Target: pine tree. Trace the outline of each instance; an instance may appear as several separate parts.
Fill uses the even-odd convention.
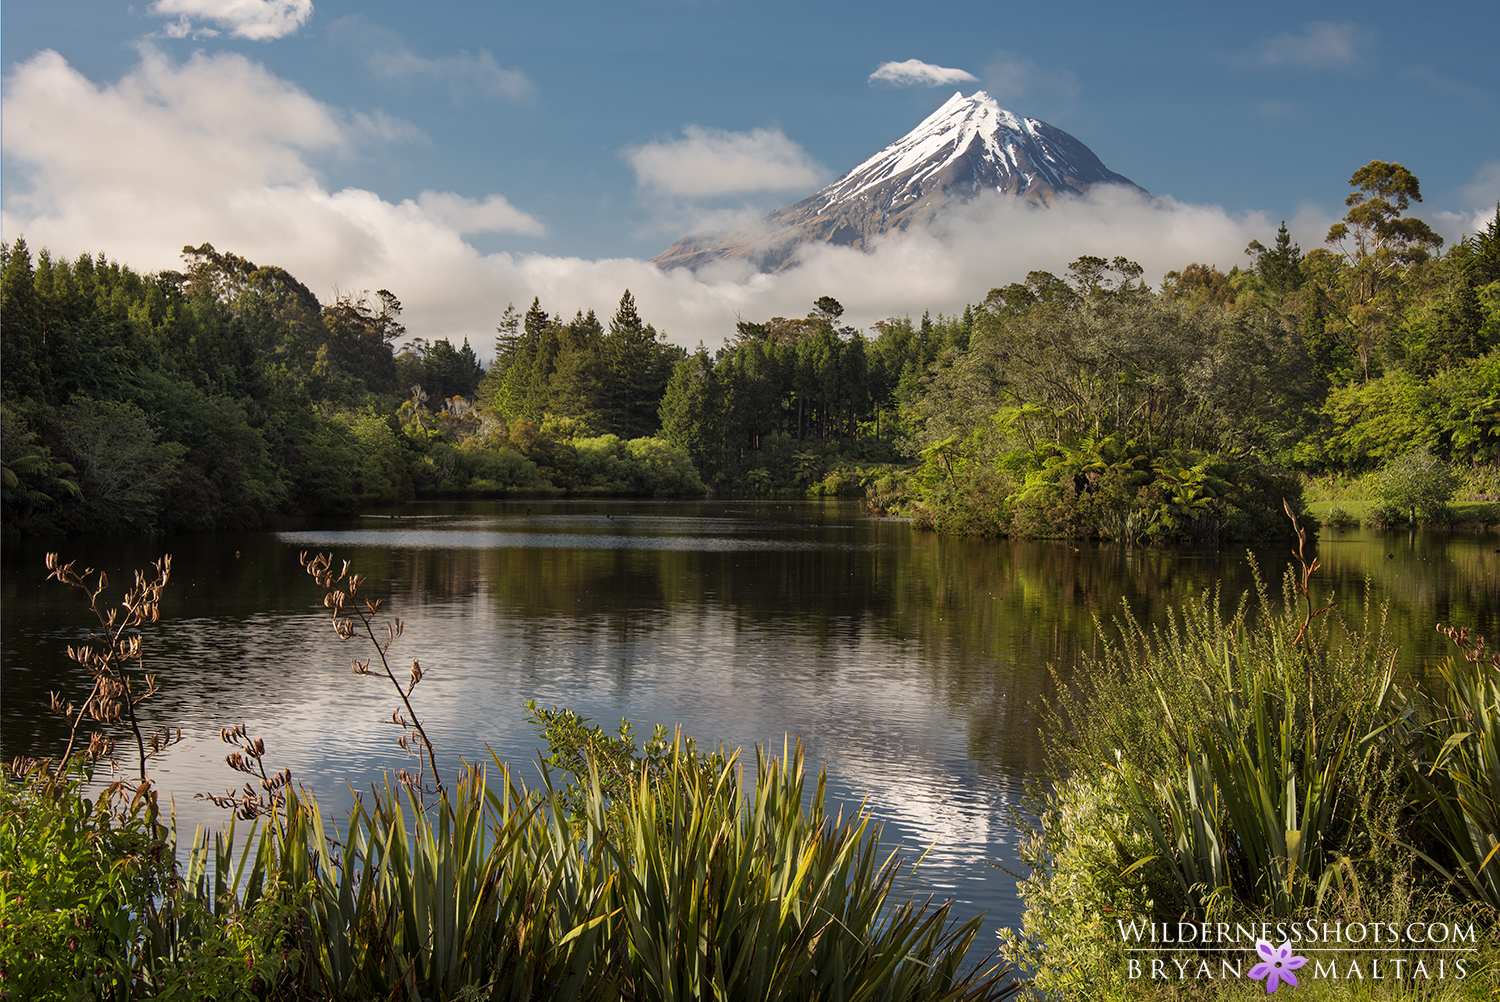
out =
[[[1478,356],[1486,346],[1481,344],[1480,333],[1485,321],[1485,316],[1473,282],[1472,268],[1466,268],[1456,277],[1444,302],[1437,308],[1434,329],[1428,347],[1429,364],[1438,369],[1459,361]]]
[[[1274,249],[1261,253],[1256,260],[1256,270],[1269,291],[1283,297],[1301,287],[1303,277],[1300,265],[1302,257],[1300,248],[1292,242],[1284,219],[1279,228]]]
[[[580,310],[562,332],[549,394],[551,410],[556,416],[577,418],[590,428],[596,428],[604,401],[601,386],[603,330],[591,309],[586,316]]]
[[[558,357],[560,350],[561,319],[556,315],[544,321],[537,333],[527,389],[526,401],[522,414],[527,420],[540,425],[547,415],[554,412],[552,392]]]
[[[7,401],[40,396],[45,392],[45,349],[35,289],[31,255],[23,237],[18,237],[14,243],[0,247],[0,355],[2,359],[0,391]]]
[[[540,306],[539,297],[534,297],[533,303],[524,316],[519,337],[507,354],[508,361],[500,378],[493,405],[508,424],[520,419],[538,422],[539,418],[532,407],[531,391],[534,381],[533,377],[542,336],[550,321],[545,311]]]
[[[605,420],[609,431],[625,439],[649,436],[659,428],[659,408],[666,386],[672,375],[676,352],[660,342],[657,330],[640,318],[633,295],[626,289],[604,339]]]
[[[721,464],[723,436],[719,418],[723,405],[720,381],[705,350],[700,348],[698,352],[677,362],[665,390],[659,410],[662,434],[670,442],[686,450],[702,477],[709,480],[716,475]]]
[[[508,304],[496,329],[497,333],[494,343],[494,358],[488,372],[497,382],[512,362],[521,345],[521,317],[513,302]]]

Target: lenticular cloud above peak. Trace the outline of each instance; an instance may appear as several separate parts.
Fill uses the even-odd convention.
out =
[[[871,84],[881,83],[897,87],[930,86],[944,86],[977,81],[974,75],[962,69],[942,67],[915,59],[910,59],[900,62],[890,61],[881,65],[867,78]]]

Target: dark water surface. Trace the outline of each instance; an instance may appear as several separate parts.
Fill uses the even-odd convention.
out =
[[[1096,642],[1095,617],[1111,618],[1125,602],[1143,622],[1162,622],[1168,607],[1216,585],[1235,597],[1254,582],[1245,549],[1181,550],[942,538],[838,504],[602,502],[411,504],[392,513],[328,522],[297,532],[13,542],[3,548],[2,755],[58,753],[66,739],[59,720],[44,713],[49,689],[80,699],[83,688],[65,649],[88,628],[88,609],[78,593],[45,580],[45,550],[108,570],[115,587],[165,551],[175,560],[159,623],[146,635],[147,668],[159,674],[164,691],[144,708],[151,723],[183,727],[185,740],[154,762],[153,774],[174,797],[181,827],[225,820],[191,794],[239,784],[224,763],[219,728],[242,721],[266,741],[273,768],[288,767],[337,816],[356,789],[405,764],[389,717],[397,700],[385,681],[351,676],[348,661],[369,651],[336,640],[318,589],[298,567],[299,551],[328,551],[351,562],[407,627],[391,653],[401,672],[417,657],[427,675],[413,697],[450,775],[460,760],[534,762],[538,744],[522,708],[527,699],[570,707],[611,727],[627,716],[644,737],[655,723],[678,725],[701,741],[743,746],[804,738],[811,763],[827,763],[830,789],[842,802],[865,802],[913,859],[930,847],[915,884],[956,899],[964,916],[987,910],[992,927],[1019,921],[1014,879],[991,863],[1017,869],[1011,810],[1041,765],[1037,707],[1051,692],[1050,663],[1064,671]],[[1497,537],[1351,534],[1325,536],[1315,588],[1353,618],[1385,602],[1409,672],[1445,653],[1437,621],[1500,636]],[[1262,574],[1276,582],[1289,561],[1285,546],[1256,553]]]

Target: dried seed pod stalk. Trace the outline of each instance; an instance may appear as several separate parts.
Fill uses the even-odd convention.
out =
[[[351,659],[351,670],[355,675],[387,677],[403,704],[392,712],[392,722],[404,730],[397,745],[417,759],[418,768],[415,774],[400,769],[396,778],[419,793],[424,792],[424,771],[429,768],[437,791],[443,789],[436,762],[435,750],[410,700],[411,693],[425,675],[419,663],[413,658],[405,686],[397,677],[388,659],[389,648],[403,633],[403,622],[397,617],[376,625],[382,600],[359,597],[359,592],[366,579],[360,574],[350,574],[350,563],[343,560],[335,573],[333,554],[320,554],[310,557],[305,552],[300,555],[301,565],[325,592],[323,605],[331,610],[334,630],[341,640],[366,637],[376,653],[371,658]]]
[[[1300,574],[1294,575],[1294,586],[1305,603],[1306,609],[1304,620],[1292,642],[1294,644],[1300,643],[1306,635],[1313,619],[1330,611],[1333,606],[1333,602],[1314,610],[1310,590],[1311,577],[1321,566],[1319,558],[1314,556],[1309,563],[1305,556],[1306,532],[1288,503],[1284,498],[1283,503],[1284,510],[1290,519],[1297,539],[1297,546],[1292,555],[1300,569]]]
[[[100,627],[82,643],[68,648],[69,657],[83,667],[91,679],[90,691],[81,706],[65,699],[58,693],[51,693],[51,709],[70,721],[68,744],[56,768],[42,764],[54,776],[60,776],[77,755],[90,764],[106,758],[114,765],[115,740],[98,730],[87,730],[85,747],[78,747],[86,719],[102,728],[125,723],[134,737],[138,755],[139,791],[149,789],[146,761],[182,739],[181,729],[164,728],[147,735],[142,730],[136,707],[159,691],[157,675],[144,673],[142,627],[158,621],[161,595],[170,577],[171,555],[165,555],[154,563],[151,574],[136,570],[134,583],[125,593],[118,607],[108,607],[103,597],[109,582],[106,573],[89,567],[77,572],[74,562],[63,563],[57,553],[47,553],[48,578],[83,591]]]
[[[269,815],[274,825],[286,806],[286,791],[291,784],[292,774],[289,768],[268,775],[264,764],[265,744],[263,739],[250,737],[244,722],[234,726],[221,728],[221,741],[236,748],[226,756],[226,763],[233,769],[249,776],[258,782],[246,782],[242,790],[226,790],[225,795],[197,794],[195,798],[207,800],[221,808],[233,810],[238,817],[248,821]]]

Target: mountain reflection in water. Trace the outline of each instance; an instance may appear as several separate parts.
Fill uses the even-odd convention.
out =
[[[964,917],[986,909],[994,926],[1017,923],[1015,832],[1010,812],[1042,765],[1038,710],[1054,686],[1049,664],[1062,673],[1098,643],[1095,617],[1108,621],[1124,604],[1145,623],[1162,623],[1171,606],[1216,586],[1228,603],[1254,584],[1245,549],[1185,550],[940,538],[899,521],[867,518],[852,504],[533,502],[415,504],[369,517],[322,522],[293,532],[11,542],[3,552],[3,756],[56,752],[62,745],[61,721],[44,713],[49,689],[80,695],[65,648],[84,633],[88,614],[73,591],[43,581],[45,550],[106,569],[116,584],[165,551],[175,556],[160,622],[145,639],[148,669],[160,675],[164,691],[145,706],[149,725],[182,726],[186,739],[152,765],[161,789],[173,793],[180,827],[226,820],[191,794],[233,785],[218,728],[242,721],[266,742],[273,767],[289,766],[335,816],[384,770],[404,767],[390,715],[395,699],[384,683],[350,676],[348,659],[368,653],[333,636],[319,590],[298,567],[299,552],[329,552],[349,561],[407,630],[391,652],[400,669],[418,657],[426,676],[412,697],[449,771],[494,753],[534,778],[537,740],[523,713],[526,700],[571,707],[611,729],[625,716],[644,737],[655,723],[678,726],[701,742],[780,751],[784,740],[804,739],[810,763],[827,762],[830,794],[844,805],[866,804],[912,861],[928,850],[911,890],[955,897]],[[1315,587],[1353,618],[1384,601],[1408,672],[1442,651],[1438,620],[1496,635],[1496,539],[1351,533],[1324,536]],[[1255,555],[1274,592],[1289,555],[1282,545]]]

